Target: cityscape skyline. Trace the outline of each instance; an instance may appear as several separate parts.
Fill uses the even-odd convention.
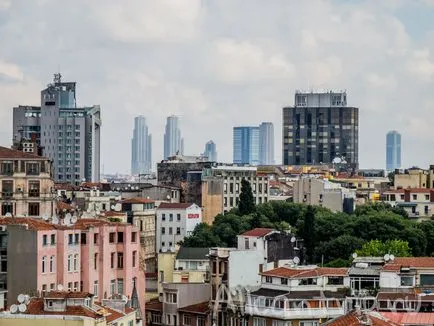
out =
[[[362,168],[384,167],[385,133],[389,130],[401,130],[404,151],[402,166],[427,166],[434,152],[430,114],[433,104],[434,49],[432,16],[434,8],[423,1],[403,2],[331,2],[300,3],[292,1],[261,2],[253,0],[248,15],[239,3],[205,3],[193,0],[183,11],[175,3],[145,2],[128,6],[125,15],[134,19],[110,15],[117,10],[116,4],[70,3],[61,8],[69,13],[66,17],[59,14],[60,8],[52,1],[30,3],[24,6],[18,2],[8,1],[0,9],[0,36],[9,45],[0,49],[0,145],[11,146],[11,108],[20,105],[33,105],[40,102],[40,90],[44,89],[53,71],[58,68],[67,79],[78,81],[79,105],[99,103],[104,112],[101,139],[101,162],[106,173],[130,171],[130,162],[124,158],[130,156],[131,120],[140,113],[146,115],[155,145],[153,165],[163,158],[163,140],[165,117],[171,114],[183,115],[183,136],[187,145],[185,154],[201,154],[206,139],[213,139],[219,146],[219,160],[229,163],[232,159],[232,147],[221,145],[231,143],[233,125],[251,125],[261,121],[271,121],[275,126],[275,162],[282,163],[281,134],[281,107],[290,104],[295,89],[346,89],[350,99],[348,105],[360,107],[359,162]],[[46,14],[53,18],[53,23],[61,26],[55,33],[44,25]],[[292,13],[295,5],[304,14],[288,21],[286,13]],[[407,93],[418,93],[419,102],[416,107]],[[81,12],[95,13],[95,19],[87,20]],[[42,28],[28,28],[30,13],[33,22]],[[141,24],[148,20],[157,20],[156,24]],[[83,45],[94,54],[83,53]],[[138,18],[140,12],[146,12],[146,17]],[[375,55],[366,56],[366,48]],[[73,29],[67,28],[68,24],[78,26]],[[40,40],[33,47],[31,40]]]

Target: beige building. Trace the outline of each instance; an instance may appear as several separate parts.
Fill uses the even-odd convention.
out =
[[[181,247],[178,252],[174,263],[173,280],[171,280],[175,283],[204,283],[209,281],[209,260],[208,256],[209,252],[209,248],[193,248]]]
[[[420,188],[430,188],[430,176],[432,176],[432,170],[428,171],[418,168],[411,168],[406,170],[401,170],[397,173],[395,173],[394,178],[394,189]]]
[[[157,287],[158,291],[158,295],[161,299],[163,292],[163,283],[169,283],[173,282],[173,278],[174,266],[177,252],[164,252],[158,253],[158,268],[157,266],[158,272],[158,285]]]
[[[434,214],[434,190],[430,189],[422,188],[410,188],[408,189],[392,189],[388,191],[383,194],[384,201],[394,207],[395,206],[403,208],[408,214],[409,218],[414,218],[419,220],[430,219]]]
[[[27,216],[40,217],[45,215],[52,216],[55,211],[55,200],[54,183],[52,177],[52,166],[51,161],[47,158],[16,150],[3,147],[0,147],[0,216],[5,216],[9,213],[14,216]]]

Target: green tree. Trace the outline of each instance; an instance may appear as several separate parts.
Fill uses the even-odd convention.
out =
[[[326,267],[336,268],[349,267],[351,264],[350,260],[347,260],[342,258],[338,258],[336,259],[331,261],[324,265]]]
[[[427,245],[425,253],[428,256],[434,256],[434,221],[429,220],[431,221],[423,221],[419,226],[423,233],[427,242]]]
[[[356,251],[357,255],[366,257],[367,256],[383,256],[386,254],[392,254],[398,257],[407,257],[411,255],[411,251],[409,245],[407,241],[399,240],[388,240],[384,242],[377,240],[371,240],[363,245],[361,249]]]
[[[239,203],[238,207],[240,216],[241,215],[247,215],[253,213],[255,210],[255,203],[250,182],[245,179],[244,178],[241,182],[241,192],[239,198]]]
[[[303,226],[301,230],[302,237],[304,240],[304,245],[306,252],[306,261],[309,263],[313,262],[314,258],[315,246],[315,210],[313,206],[309,205],[306,212],[303,223]]]
[[[202,223],[197,225],[190,236],[184,238],[182,245],[186,247],[204,247],[202,248],[211,247],[217,247],[222,246],[222,242],[214,233],[212,227],[204,223]]]
[[[354,252],[358,249],[362,248],[364,241],[361,239],[348,234],[344,234],[328,241],[327,242],[323,242],[316,247],[315,252],[315,261],[320,263],[323,259],[326,262],[334,261],[335,260],[341,258],[345,260],[348,260]]]

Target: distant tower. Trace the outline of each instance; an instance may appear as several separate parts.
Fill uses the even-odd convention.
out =
[[[132,175],[147,174],[151,172],[152,168],[152,138],[151,134],[149,134],[147,125],[146,124],[146,120],[144,116],[139,116],[134,118],[134,126],[132,142],[132,148],[131,171]]]
[[[217,162],[217,159],[216,144],[211,140],[207,142],[205,146],[205,150],[203,156],[207,157],[209,162],[210,161],[213,162]]]
[[[274,128],[273,123],[269,122],[262,122],[259,127],[259,164],[264,165],[274,165]]]
[[[233,127],[233,163],[238,164],[259,165],[259,127],[246,126],[244,127]]]
[[[401,134],[394,130],[388,132],[386,136],[386,171],[393,171],[401,167]]]
[[[184,154],[184,140],[181,135],[181,132],[179,126],[179,117],[173,115],[168,117],[167,116],[167,121],[165,129],[164,140],[164,159],[177,154],[182,155]]]

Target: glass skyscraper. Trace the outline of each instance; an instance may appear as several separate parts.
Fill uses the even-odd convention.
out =
[[[203,154],[203,156],[207,157],[209,162],[210,161],[213,162],[217,162],[217,157],[216,144],[211,140],[207,142],[205,146],[205,150]]]
[[[393,171],[401,167],[401,134],[394,130],[388,132],[386,136],[386,171]]]
[[[152,168],[152,137],[148,131],[148,127],[146,124],[146,120],[144,116],[139,116],[134,118],[134,126],[132,142],[132,149],[131,172],[134,175],[143,174],[147,174],[151,172]]]
[[[179,117],[173,115],[168,117],[167,116],[167,121],[165,129],[164,140],[164,159],[168,159],[168,157],[176,155],[184,155],[184,141],[181,136],[181,132],[179,126]]]
[[[259,165],[259,142],[260,134],[259,127],[252,127],[245,126],[241,127],[233,127],[233,164],[240,164]]]
[[[270,122],[264,122],[260,124],[259,129],[259,164],[264,165],[274,165],[274,125]]]

